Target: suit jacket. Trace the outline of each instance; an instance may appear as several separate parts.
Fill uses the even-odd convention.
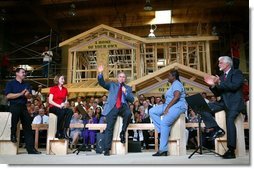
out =
[[[228,110],[233,110],[240,111],[244,110],[244,102],[243,98],[242,87],[244,80],[244,78],[242,73],[240,70],[231,68],[227,75],[226,80],[224,80],[224,74],[220,76],[221,83],[212,88],[210,88],[212,92],[213,92],[215,96],[221,96],[221,98],[220,102],[224,102],[225,108]]]
[[[99,74],[98,77],[98,81],[100,86],[101,86],[107,90],[109,91],[107,102],[105,103],[104,108],[102,114],[106,116],[113,108],[115,106],[117,98],[117,96],[119,88],[119,83],[113,82],[105,82],[102,74]],[[125,95],[126,103],[130,102],[131,104],[134,100],[134,97],[132,92],[132,88],[129,86],[125,84],[122,85],[126,88],[126,90],[127,94]]]

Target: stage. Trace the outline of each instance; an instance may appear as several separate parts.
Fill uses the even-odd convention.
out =
[[[243,157],[239,157],[235,159],[223,159],[211,153],[205,153],[201,155],[197,153],[190,158],[192,159],[188,159],[188,156],[195,150],[187,150],[187,155],[183,156],[154,157],[151,155],[155,152],[151,151],[146,151],[139,153],[129,153],[125,155],[117,155],[105,156],[102,154],[97,154],[94,152],[85,152],[81,151],[79,155],[73,154],[71,150],[68,150],[68,155],[57,156],[55,155],[46,155],[45,149],[41,150],[43,155],[28,155],[24,149],[20,149],[19,155],[0,155],[0,163],[5,164],[31,164],[35,165],[42,164],[58,164],[62,165],[67,164],[94,164],[98,165],[103,164],[142,164],[163,165],[167,164],[172,165],[184,165],[188,164],[195,165],[239,165],[250,165],[249,151],[247,151],[247,155]]]

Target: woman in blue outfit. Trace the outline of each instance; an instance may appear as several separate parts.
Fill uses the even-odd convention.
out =
[[[160,142],[159,151],[152,155],[155,156],[167,156],[168,146],[168,139],[169,137],[172,124],[176,121],[180,114],[185,112],[187,108],[187,105],[185,99],[185,91],[183,85],[180,81],[179,76],[179,74],[177,70],[173,70],[169,73],[168,78],[168,80],[171,84],[171,86],[167,91],[165,94],[165,103],[161,105],[156,106],[150,109],[149,113],[155,126],[155,128],[159,134],[160,138]],[[161,116],[163,116],[162,120]]]

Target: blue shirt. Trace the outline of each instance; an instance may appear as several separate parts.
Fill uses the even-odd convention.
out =
[[[186,94],[185,95],[185,90],[181,82],[177,80],[175,80],[172,84],[171,86],[167,91],[165,95],[166,103],[167,104],[169,104],[174,97],[174,93],[175,91],[179,91],[180,93],[180,97],[178,101],[173,105],[175,106],[185,108],[186,108],[186,102],[185,98]]]
[[[5,95],[9,95],[7,94],[12,93],[14,94],[22,92],[25,88],[26,89],[31,93],[31,89],[29,84],[24,82],[23,80],[21,83],[15,79],[13,80],[8,82],[5,89]],[[10,105],[22,104],[26,104],[27,102],[27,98],[23,95],[15,99],[9,99],[10,103]]]

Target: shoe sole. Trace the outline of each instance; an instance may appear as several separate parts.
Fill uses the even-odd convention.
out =
[[[224,132],[223,134],[221,134],[214,138],[212,137],[209,138],[208,141],[212,141],[216,139],[217,138],[223,137],[225,134]]]

